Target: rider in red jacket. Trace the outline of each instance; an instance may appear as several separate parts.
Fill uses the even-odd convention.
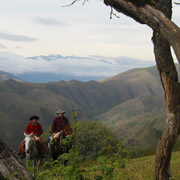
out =
[[[38,120],[34,119],[36,120],[32,120],[36,122],[31,122],[27,125],[26,129],[25,133],[26,131],[26,134],[30,134],[33,133],[33,135],[39,136],[43,133],[41,124],[40,124],[37,122],[36,121]]]
[[[40,137],[43,132],[42,127],[40,123],[38,123],[39,117],[37,116],[33,116],[28,120],[32,121],[27,125],[25,132],[27,133],[25,134],[29,134],[33,133],[34,136],[39,137],[38,140],[41,146],[40,148],[43,155],[44,154],[48,154],[48,150],[45,144],[43,139]],[[23,143],[22,141],[18,150],[18,155],[22,156],[20,155],[22,155],[23,158],[25,153],[24,144],[24,140]]]

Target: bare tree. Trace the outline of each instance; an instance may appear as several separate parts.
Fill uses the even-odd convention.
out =
[[[155,59],[157,64],[157,66],[165,92],[166,104],[167,108],[166,109],[167,114],[166,123],[165,129],[161,138],[158,145],[156,153],[155,172],[155,180],[168,180],[172,175],[170,171],[170,162],[173,148],[177,140],[180,130],[180,85],[178,81],[178,77],[175,65],[170,50],[170,45],[173,48],[177,58],[180,63],[180,28],[175,24],[171,21],[172,9],[172,0],[159,0],[153,3],[152,1],[126,0],[104,0],[105,4],[110,6],[116,10],[132,18],[138,22],[142,24],[148,25],[153,31],[153,38]]]

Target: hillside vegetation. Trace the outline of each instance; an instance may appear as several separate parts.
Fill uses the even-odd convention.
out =
[[[162,96],[143,96],[129,100],[126,101],[116,106],[110,110],[96,117],[99,119],[109,127],[114,130],[114,132],[120,136],[128,146],[138,147],[142,147],[145,149],[154,148],[157,144],[158,140],[161,136],[164,125],[165,117],[165,105],[164,100]]]
[[[161,134],[164,122],[164,111],[165,107],[163,97],[163,91],[156,67],[146,68],[134,69],[105,80],[101,82],[94,81],[84,82],[73,80],[68,82],[62,81],[43,84],[37,83],[18,82],[10,79],[0,82],[0,133],[0,137],[4,139],[11,147],[16,148],[23,138],[23,133],[30,116],[35,114],[41,117],[40,121],[44,129],[50,126],[54,117],[56,116],[55,112],[60,108],[64,109],[67,113],[66,115],[71,119],[71,110],[78,111],[78,119],[83,120],[96,120],[104,122],[109,127],[116,132],[119,136],[123,138],[125,142],[131,146],[139,146],[147,148],[156,146],[157,141]]]
[[[154,180],[154,172],[155,156],[147,156],[145,157],[138,158],[132,159],[126,159],[124,168],[116,169],[117,172],[118,170],[120,174],[120,178],[118,179],[115,178],[114,180],[150,180]],[[175,180],[179,180],[180,178],[180,168],[179,170],[180,162],[180,152],[178,151],[179,152],[175,152],[172,154],[171,167],[173,176],[171,179]],[[86,163],[86,168],[89,164],[89,169],[91,165],[92,166],[91,162],[90,164]]]
[[[9,80],[7,79],[12,79],[18,81],[23,82],[23,81],[10,73],[2,71],[0,71],[0,81]]]

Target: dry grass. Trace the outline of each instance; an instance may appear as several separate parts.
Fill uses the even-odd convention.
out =
[[[153,180],[154,178],[154,172],[155,160],[155,156],[148,156],[146,157],[140,158],[128,160],[126,164],[126,166],[122,171],[122,176],[121,180]],[[173,174],[173,178],[170,178],[174,180],[179,180],[180,178],[180,152],[174,152],[172,158],[171,165],[171,169]]]
[[[145,157],[133,159],[130,159],[126,161],[126,167],[122,169],[116,169],[116,171],[120,171],[121,173],[121,175],[119,179],[112,179],[115,180],[153,180],[154,178],[154,172],[155,160],[155,156],[149,156]],[[174,152],[172,158],[171,164],[171,168],[173,175],[172,180],[179,180],[180,178],[180,152]],[[85,172],[89,170],[93,165],[93,162],[88,163],[84,163],[82,168]],[[93,172],[87,175],[94,177],[93,176]],[[90,176],[89,178],[91,178]]]

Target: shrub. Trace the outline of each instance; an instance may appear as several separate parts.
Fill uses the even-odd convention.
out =
[[[122,143],[113,132],[106,127],[102,124],[98,122],[91,121],[89,122],[79,122],[76,128],[76,138],[75,136],[76,141],[75,141],[77,146],[78,144],[80,153],[84,158],[88,158],[95,159],[99,154],[102,155],[110,156],[114,153],[119,151],[119,147],[123,148]]]

